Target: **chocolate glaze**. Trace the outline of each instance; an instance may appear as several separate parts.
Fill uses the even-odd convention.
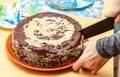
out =
[[[49,12],[44,12],[46,13],[42,13],[29,17],[26,18],[21,21],[14,30],[13,35],[14,33],[14,38],[18,43],[18,45],[22,47],[22,46],[26,46],[27,47],[33,51],[37,52],[39,55],[44,54],[49,52],[50,53],[56,53],[61,52],[65,50],[68,50],[75,47],[79,44],[80,44],[82,34],[80,32],[76,32],[80,30],[81,30],[81,25],[75,20],[68,16],[61,14]],[[46,43],[41,47],[36,47],[32,45],[27,45],[29,44],[25,42],[26,37],[24,32],[23,30],[23,26],[34,18],[41,18],[45,16],[46,17],[59,17],[67,19],[68,21],[74,25],[75,31],[73,34],[71,39],[67,40],[62,42],[62,44],[57,46],[51,45],[46,44]],[[52,38],[58,39],[62,37],[62,36],[59,37],[55,36]],[[47,20],[50,21],[52,20]]]

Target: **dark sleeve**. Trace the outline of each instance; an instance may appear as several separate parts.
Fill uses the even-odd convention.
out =
[[[110,58],[119,54],[120,52],[120,31],[119,31],[114,34],[108,37],[102,38],[97,40],[96,47],[97,50],[100,55],[106,58]]]

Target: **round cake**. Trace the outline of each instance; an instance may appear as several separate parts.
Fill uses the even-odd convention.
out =
[[[78,31],[81,30],[81,25],[76,21],[72,18],[68,16],[61,14],[49,12],[44,12],[24,19],[17,25],[13,31],[12,36],[12,48],[14,52],[14,53],[19,59],[20,60],[30,65],[35,66],[47,68],[51,68],[63,66],[69,64],[77,59],[81,54],[83,45],[82,42],[82,34]]]

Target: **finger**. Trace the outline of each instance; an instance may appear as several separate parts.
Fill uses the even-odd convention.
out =
[[[87,50],[88,52],[89,47],[86,47],[89,42],[85,42],[84,45],[85,48],[82,54],[78,60],[74,65],[73,63],[73,67],[72,67],[74,71],[76,71],[81,68],[87,68],[85,67],[89,65],[84,65],[87,64],[83,62],[85,62],[85,56],[86,58],[85,53]]]
[[[92,67],[91,72],[91,74],[97,74],[97,73],[101,68],[108,60],[107,58],[105,61],[101,61],[103,62],[99,65],[98,63],[96,66]]]
[[[120,14],[119,13],[119,12],[116,11],[116,12],[112,10],[111,10],[104,15],[107,17],[115,17]]]
[[[84,56],[84,52],[85,52],[87,48],[85,46],[85,48],[81,56],[80,57],[77,61],[77,62],[74,63],[72,68],[73,68],[74,71],[76,71],[81,68],[83,68],[84,64],[83,66],[84,60],[83,62],[84,58],[83,60]]]
[[[72,67],[74,71],[76,71],[82,67],[81,65],[80,58],[79,59],[76,63],[74,63]]]
[[[76,71],[81,68],[84,68],[84,52],[85,52],[87,48],[85,48],[82,54],[76,63],[74,63],[72,68],[73,68],[74,71]]]
[[[120,24],[120,15],[118,15],[115,20],[115,24]]]

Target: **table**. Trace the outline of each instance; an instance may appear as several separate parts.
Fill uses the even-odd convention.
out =
[[[0,77],[27,77],[25,76],[30,77],[49,77],[47,76],[52,77],[113,77],[113,70],[114,72],[113,68],[114,66],[113,62],[113,58],[110,59],[100,70],[97,75],[91,75],[90,72],[86,71],[81,71],[83,70],[76,72],[74,72],[71,67],[63,70],[57,71],[48,72],[38,71],[32,70],[21,66],[12,61],[8,56],[6,48],[6,40],[9,35],[12,31],[12,29],[8,29],[0,28]],[[88,26],[105,18],[104,16],[105,12],[107,12],[109,9],[112,2],[112,0],[105,0],[105,3],[104,8],[102,12],[102,17],[100,18],[89,18],[77,16],[70,16],[72,17],[78,21],[82,26],[83,28]],[[108,31],[104,33],[98,35],[88,39],[91,40],[95,40],[99,38],[101,38],[105,36],[109,36],[109,35],[113,34],[113,30],[109,30],[111,31]],[[0,0],[1,5],[2,4],[8,2],[15,1],[16,3],[16,0]]]

